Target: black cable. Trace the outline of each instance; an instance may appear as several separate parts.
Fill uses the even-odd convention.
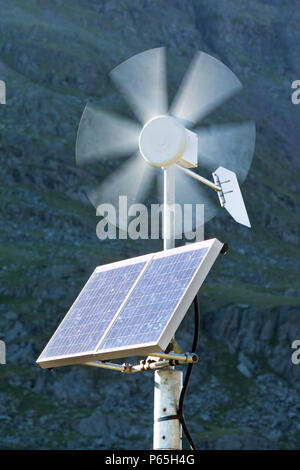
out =
[[[195,445],[186,425],[183,412],[183,408],[185,395],[194,363],[189,363],[187,369],[182,389],[179,400],[178,411],[177,409],[177,414],[181,423],[184,433],[189,443],[191,450],[196,450]],[[193,302],[194,304],[195,323],[193,343],[191,353],[195,353],[197,348],[199,331],[199,313],[198,300],[196,295]]]

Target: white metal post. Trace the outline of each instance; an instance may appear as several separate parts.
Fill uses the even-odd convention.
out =
[[[175,179],[174,168],[163,168],[164,176],[164,190],[163,213],[163,230],[164,246],[164,250],[174,248],[175,246],[175,213],[174,209],[175,199]]]
[[[182,447],[182,427],[178,419],[171,419],[163,421],[159,421],[159,419],[176,415],[182,386],[182,371],[169,369],[164,369],[160,370],[156,370],[154,376],[155,383],[154,394],[154,424],[153,447],[156,450],[180,450]]]
[[[170,450],[178,450],[182,449],[182,426],[178,418],[163,420],[169,416],[173,416],[177,414],[179,399],[182,387],[182,372],[169,367],[164,369],[155,371],[154,398],[154,420],[153,443],[153,450],[165,449]],[[173,210],[175,202],[175,178],[174,169],[172,168],[164,168],[164,200],[163,223],[164,250],[175,247],[175,210]]]

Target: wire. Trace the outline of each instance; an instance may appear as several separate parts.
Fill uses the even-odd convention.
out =
[[[184,401],[185,395],[191,374],[194,363],[189,363],[187,369],[184,381],[179,400],[179,403],[177,413],[183,429],[185,435],[189,443],[191,450],[196,450],[195,445],[186,425],[183,412]],[[197,296],[196,295],[193,302],[194,304],[195,324],[194,331],[194,335],[192,349],[191,353],[195,353],[197,348],[199,331],[199,309]]]

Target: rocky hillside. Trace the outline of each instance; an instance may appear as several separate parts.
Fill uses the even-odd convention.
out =
[[[35,366],[35,360],[78,292],[96,265],[160,249],[160,244],[149,242],[116,241],[100,242],[94,233],[98,218],[83,194],[87,183],[99,182],[107,170],[104,166],[97,173],[75,167],[75,138],[81,114],[88,99],[94,99],[110,109],[128,111],[109,82],[108,74],[113,67],[137,52],[161,45],[167,46],[170,97],[173,95],[194,52],[199,49],[218,57],[236,73],[244,85],[243,94],[223,107],[216,118],[221,122],[254,117],[258,126],[255,157],[243,190],[252,225],[251,231],[235,224],[226,213],[206,226],[206,237],[215,236],[231,244],[228,255],[219,259],[199,294],[201,318],[200,362],[195,368],[186,402],[186,416],[199,448],[275,449],[300,447],[299,416],[300,367],[291,364],[291,341],[300,338],[298,238],[299,234],[299,107],[291,105],[291,81],[299,79],[300,13],[297,0],[239,0],[171,0],[63,0],[42,1],[38,0],[0,0],[0,79],[6,80],[8,104],[0,106],[1,210],[0,280],[1,284],[0,338],[7,343],[7,365],[0,366],[0,449],[67,449],[152,448],[153,375],[133,377],[76,366],[48,372]],[[192,337],[192,315],[188,314],[178,334],[178,340],[188,350]]]

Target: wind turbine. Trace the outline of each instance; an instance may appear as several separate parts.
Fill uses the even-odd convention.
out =
[[[170,216],[175,200],[175,180],[176,184],[176,198],[179,203],[204,202],[206,221],[216,215],[216,202],[226,209],[236,222],[251,227],[238,182],[244,182],[251,165],[255,142],[255,123],[250,121],[209,126],[194,126],[241,90],[242,86],[235,74],[219,60],[203,52],[197,52],[168,111],[165,48],[154,48],[133,56],[112,70],[111,78],[131,107],[139,123],[117,115],[91,104],[87,105],[83,113],[78,131],[76,149],[76,160],[79,165],[132,155],[100,185],[88,191],[88,197],[96,208],[103,202],[117,205],[116,197],[126,194],[129,203],[142,202],[150,191],[157,170],[164,170],[164,249],[173,248],[175,239],[175,223]],[[169,372],[163,369],[155,373],[161,378],[155,408],[160,408],[162,401],[170,399],[170,393],[174,398],[181,388],[182,372],[177,371],[169,388],[164,386],[164,375]],[[181,434],[174,419],[168,422],[168,434]],[[212,172],[213,181],[191,170],[199,166],[201,172]],[[158,448],[163,449],[167,443],[156,437]],[[214,200],[208,192],[207,187],[218,193]],[[155,424],[156,434],[159,434],[159,425]]]
[[[198,52],[191,63],[169,110],[167,103],[166,66],[165,48],[154,48],[133,56],[112,70],[111,78],[131,107],[139,123],[89,104],[85,108],[79,126],[76,147],[76,160],[78,165],[85,165],[92,162],[131,156],[99,185],[87,191],[89,199],[96,208],[103,202],[117,205],[118,195],[126,195],[129,203],[142,202],[148,195],[158,170],[162,169],[164,173],[164,230],[165,248],[173,246],[175,225],[169,221],[170,208],[175,202],[175,192],[174,181],[176,181],[176,202],[183,204],[191,201],[204,203],[206,221],[215,216],[217,211],[217,199],[238,223],[250,227],[250,223],[238,183],[244,181],[251,165],[255,142],[255,125],[253,121],[248,121],[206,126],[196,125],[224,102],[241,90],[242,86],[235,74],[225,65],[217,59],[203,52]],[[207,175],[211,171],[213,178],[213,182],[190,169],[197,167]],[[218,194],[218,199],[213,196],[193,179],[212,189]]]

